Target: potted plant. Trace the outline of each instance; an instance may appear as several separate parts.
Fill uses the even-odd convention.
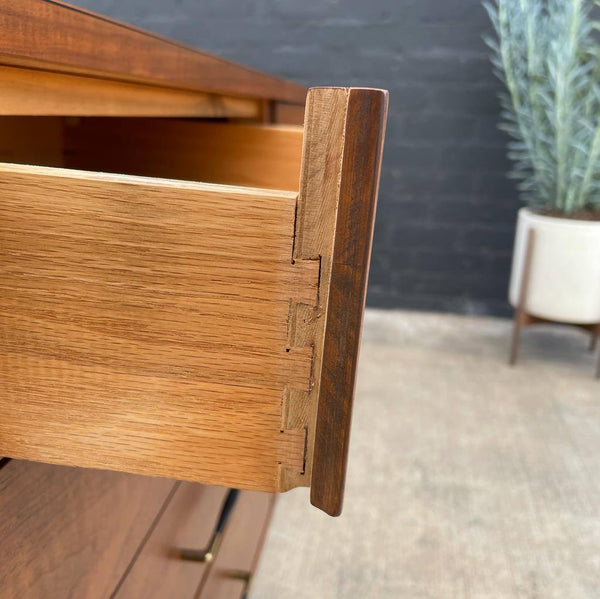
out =
[[[508,155],[514,164],[510,176],[518,181],[518,189],[525,204],[518,215],[509,298],[516,310],[515,345],[513,349],[513,362],[516,357],[519,327],[530,322],[551,321],[580,325],[596,335],[600,329],[600,50],[593,36],[596,24],[591,17],[592,3],[588,0],[498,0],[484,3],[497,35],[486,39],[496,73],[504,83],[505,90],[501,97],[502,111],[502,127],[511,137]]]

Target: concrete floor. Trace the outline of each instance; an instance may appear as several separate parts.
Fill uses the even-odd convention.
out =
[[[338,519],[328,518],[309,505],[308,490],[297,489],[280,497],[252,593],[252,599],[340,599],[434,599],[483,598],[571,599],[600,597],[600,382],[593,380],[593,358],[586,350],[588,340],[577,330],[549,328],[531,329],[525,332],[520,363],[513,369],[506,365],[511,323],[506,320],[417,313],[369,311],[366,318],[359,375],[344,514]]]

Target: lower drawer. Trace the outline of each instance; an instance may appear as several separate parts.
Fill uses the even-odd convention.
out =
[[[174,487],[174,481],[123,474],[45,465],[11,460],[0,472],[0,598],[5,599],[63,599],[67,597],[97,599],[109,597],[129,566],[145,536]]]
[[[150,533],[144,546],[128,574],[114,595],[115,599],[163,599],[167,597],[186,599],[192,599],[206,574],[208,563],[181,560],[181,549],[201,549],[208,544],[223,500],[227,492],[224,488],[207,486],[191,483],[180,483],[172,498],[156,526]]]
[[[181,483],[153,530],[148,533],[147,540],[129,571],[113,595],[114,599],[163,599],[170,596],[179,599],[238,599],[244,597],[257,564],[276,496],[267,493],[243,491],[239,493],[231,510],[225,510],[226,516],[220,519],[224,524],[222,543],[216,545],[212,559],[203,561],[202,554],[209,546],[228,494],[226,489],[189,483]],[[185,554],[194,554],[196,559],[182,559]]]
[[[266,535],[276,497],[266,492],[241,492],[229,519],[220,550],[204,579],[196,599],[246,599]]]
[[[161,599],[165,597],[226,599],[243,597],[258,560],[274,503],[274,496],[267,493],[242,491],[226,519],[222,541],[211,562],[182,560],[183,549],[199,553],[208,546],[227,494],[227,489],[122,474],[44,465],[13,460],[0,470],[0,598],[5,599],[62,599],[66,597],[89,599]]]

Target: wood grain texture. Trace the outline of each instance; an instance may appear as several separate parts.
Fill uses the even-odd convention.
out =
[[[180,550],[188,548],[202,548],[207,544],[214,527],[226,490],[219,487],[204,486],[193,483],[182,483],[176,492],[120,586],[113,594],[114,599],[162,599],[166,597],[183,598],[192,598],[204,576],[208,564],[180,559]]]
[[[300,469],[305,453],[305,430],[291,431],[281,426],[281,403],[285,388],[308,389],[312,362],[312,347],[287,347],[287,330],[290,302],[316,303],[318,261],[291,261],[296,195],[292,193],[2,164],[0,174],[0,373],[3,383],[0,389],[0,455],[55,463],[120,470],[246,488],[277,491],[279,468]]]
[[[95,599],[108,598],[133,557],[137,548],[173,487],[173,481],[128,475],[37,464],[12,460],[0,472],[0,596],[4,599],[59,599],[70,597]]]
[[[220,183],[275,189],[298,191],[302,150],[303,131],[301,127],[256,125],[161,119],[137,119],[84,119],[72,120],[66,130],[66,165],[71,168]]]
[[[186,46],[130,26],[54,0],[0,0],[0,28],[4,34],[0,37],[0,63],[97,76],[112,79],[149,83],[166,87],[220,94],[270,99],[303,104],[306,91],[305,87],[203,53]]]
[[[210,569],[206,571],[205,577],[196,594],[196,599],[236,599],[242,597],[247,584],[238,574],[251,573],[255,571],[275,502],[275,496],[266,493],[252,492],[243,492],[238,499],[227,525],[220,550]]]
[[[6,66],[0,66],[0,115],[108,116],[196,117],[219,118],[258,118],[261,113],[261,103],[257,100],[185,90],[46,71]]]
[[[315,349],[312,384],[309,391],[288,390],[283,426],[297,428],[303,425],[308,429],[308,451],[305,476],[310,478],[312,503],[333,516],[341,512],[355,376],[367,279],[387,105],[387,91],[353,88],[316,88],[309,91],[305,121],[304,149],[297,217],[295,257],[320,259],[321,275],[317,307],[298,305],[292,316],[290,326],[290,345],[312,345]],[[300,473],[286,472],[281,486],[300,484]]]
[[[349,443],[353,398],[367,285],[387,111],[388,97],[384,90],[351,89],[348,98],[338,205],[330,280],[315,438],[311,491],[311,502],[332,516],[341,514]]]

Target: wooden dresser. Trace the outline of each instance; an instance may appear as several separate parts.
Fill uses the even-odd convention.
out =
[[[305,88],[65,4],[48,0],[0,0],[0,456],[0,579],[0,598],[242,598],[257,562],[276,494],[298,486],[311,487],[311,503],[333,516],[341,512],[355,378],[387,106],[386,91],[360,88]]]

